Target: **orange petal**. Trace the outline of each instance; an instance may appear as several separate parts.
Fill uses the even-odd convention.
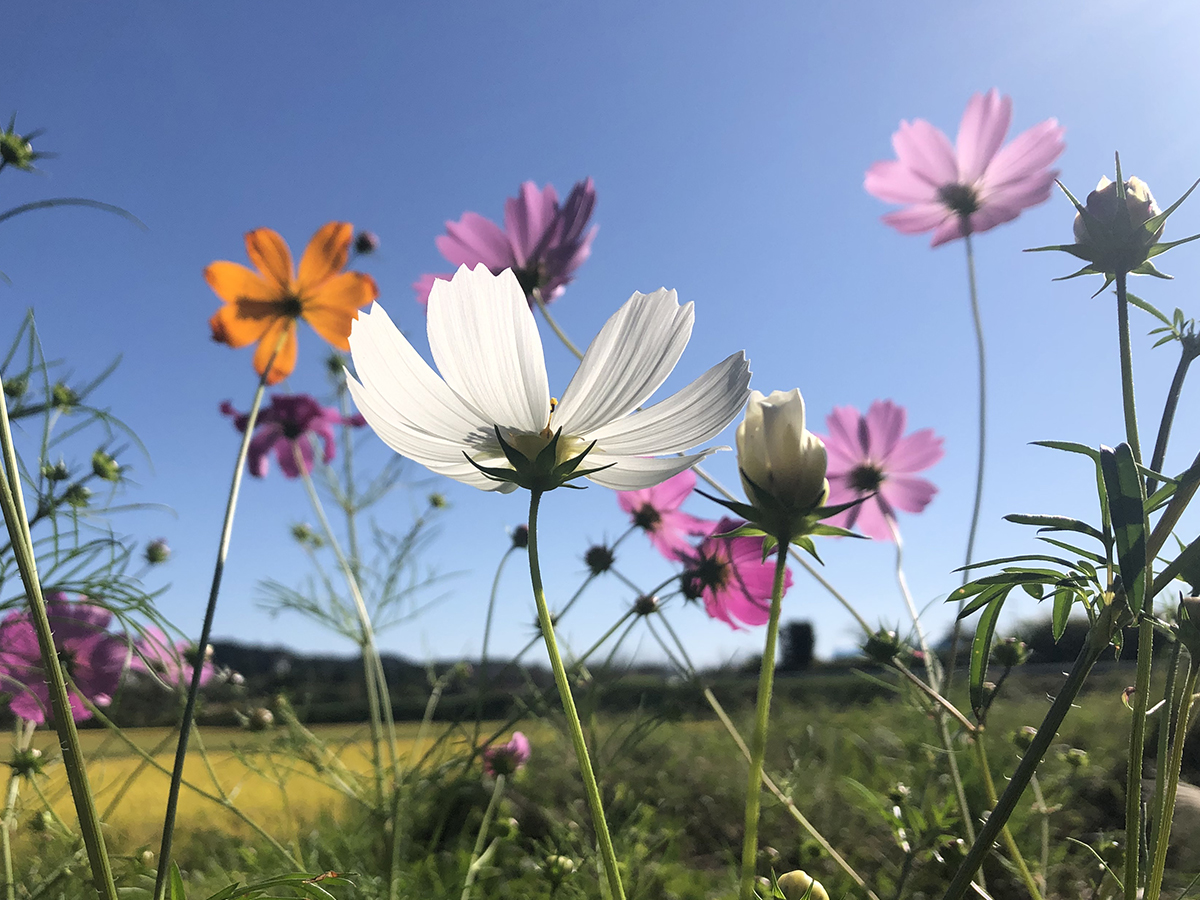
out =
[[[237,303],[229,303],[217,311],[209,320],[213,339],[235,348],[241,348],[260,340],[277,316],[248,316],[244,314],[246,308],[253,304]]]
[[[276,231],[268,228],[260,228],[245,234],[245,241],[249,257],[262,274],[279,286],[282,291],[291,293],[292,289],[293,265],[290,251],[286,243]]]
[[[297,289],[300,294],[314,291],[320,287],[321,283],[339,273],[347,264],[350,244],[353,236],[353,228],[350,223],[338,222],[330,222],[320,228],[310,241],[301,259],[297,283]]]
[[[215,261],[204,270],[204,276],[210,286],[219,297],[227,302],[235,302],[242,299],[268,300],[279,295],[279,290],[262,279],[257,273],[243,265],[228,261]]]
[[[377,285],[371,276],[356,272],[345,272],[327,281],[312,299],[304,303],[302,316],[322,338],[343,352],[349,349],[348,340],[352,322],[356,316],[356,310],[374,301],[378,295]]]
[[[274,385],[291,374],[295,367],[297,355],[297,344],[295,320],[287,318],[280,318],[275,321],[262,337],[255,352],[253,362],[256,370],[261,376],[274,353],[274,358],[267,380],[267,385]]]

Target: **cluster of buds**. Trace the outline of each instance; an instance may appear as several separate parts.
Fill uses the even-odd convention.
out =
[[[577,865],[573,859],[563,855],[553,854],[546,857],[543,866],[543,870],[555,890],[568,877],[576,871]]]

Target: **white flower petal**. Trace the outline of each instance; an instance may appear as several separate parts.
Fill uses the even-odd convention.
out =
[[[472,408],[441,379],[409,343],[380,305],[376,303],[369,311],[359,315],[353,323],[349,341],[357,376],[376,400],[375,407],[388,418],[399,418],[416,428],[450,439],[458,436],[465,439],[481,427],[490,425],[483,414]]]
[[[729,447],[713,447],[692,455],[655,458],[610,455],[594,450],[585,457],[581,468],[589,469],[610,464],[615,464],[586,478],[601,486],[620,491],[638,490],[652,487],[693,466],[715,452]]]
[[[639,406],[661,385],[677,363],[690,337],[694,316],[693,304],[679,306],[675,291],[660,290],[648,295],[635,293],[608,321],[588,348],[578,370],[563,395],[554,417],[553,428],[563,428],[564,434],[585,435],[626,415]]]
[[[680,452],[712,438],[730,424],[746,403],[750,378],[749,364],[742,352],[738,352],[712,368],[676,393],[655,405],[603,426],[585,436],[588,441],[596,440],[600,449],[607,453],[637,456],[647,456]]]
[[[445,383],[494,424],[536,434],[546,427],[550,414],[548,382],[541,340],[525,296],[511,270],[493,276],[482,263],[473,270],[461,265],[450,282],[435,281],[428,304],[428,336],[432,354]]]

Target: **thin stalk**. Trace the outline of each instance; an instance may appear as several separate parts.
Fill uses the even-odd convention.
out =
[[[379,748],[383,740],[382,703],[387,702],[390,708],[390,700],[368,608],[362,595],[354,569],[334,533],[298,445],[293,445],[294,456],[309,500],[341,569],[356,610],[362,643],[364,671],[368,693],[373,749],[375,756],[377,792],[380,809],[384,803],[383,781],[380,763],[381,755]],[[397,769],[396,735],[393,728],[388,735],[389,764],[394,773]]]
[[[113,874],[70,705],[64,672],[60,666],[38,574],[32,537],[30,533],[6,403],[0,397],[0,449],[3,455],[5,477],[0,478],[0,504],[25,592],[31,621],[36,633],[61,752],[92,874],[93,886],[104,900],[118,900]]]
[[[1037,884],[1006,823],[1001,826],[1001,834],[1003,842],[1010,858],[1017,867],[1023,882],[1033,900],[1041,900],[1042,896]],[[972,740],[976,756],[976,760],[983,778],[989,809],[994,809],[998,799],[987,756],[983,733],[976,733]]]
[[[1165,462],[1165,455],[1173,422],[1182,388],[1191,363],[1200,351],[1200,341],[1181,339],[1181,356],[1172,380],[1164,406],[1163,412],[1149,469],[1160,473]],[[1152,477],[1147,477],[1146,493],[1149,498],[1159,486],[1157,480]]]
[[[231,537],[234,518],[250,443],[264,395],[268,375],[289,331],[285,328],[259,380],[247,419],[231,482],[205,614],[197,647],[202,656],[209,642]],[[195,665],[183,714],[166,806],[154,895],[154,900],[162,900],[165,896],[180,789],[194,715],[203,673],[203,665]]]
[[[937,704],[971,735],[979,729],[952,703],[927,684],[897,660],[892,660],[892,666],[930,699]]]
[[[583,360],[583,353],[572,341],[560,327],[549,311],[547,305],[541,297],[540,289],[535,288],[531,293],[535,304],[554,333],[569,351],[579,360]]]
[[[1143,828],[1140,784],[1143,770],[1146,721],[1152,666],[1153,629],[1150,615],[1153,609],[1151,566],[1155,557],[1148,552],[1145,576],[1145,599],[1143,609],[1132,611],[1141,618],[1138,631],[1137,668],[1128,760],[1126,810],[1126,838],[1127,844],[1123,885],[1126,900],[1136,900],[1138,893],[1140,856],[1139,849]],[[1116,272],[1119,350],[1123,407],[1127,442],[1137,463],[1142,461],[1136,415],[1131,344],[1129,326],[1129,307],[1126,286],[1127,272]]]
[[[741,871],[740,900],[756,900],[755,882],[757,870],[758,836],[763,771],[776,657],[776,646],[786,572],[788,540],[781,539],[777,548],[772,600],[760,670],[755,722],[751,745],[751,753],[745,809],[745,821]]]
[[[978,449],[975,488],[971,521],[969,527],[964,566],[970,566],[973,561],[974,548],[981,510],[985,468],[986,436],[986,367],[984,330],[978,296],[972,236],[967,222],[963,222],[966,226],[964,240],[968,274],[970,301],[977,347],[978,375],[979,392]],[[956,616],[952,632],[951,647],[945,689],[948,694],[954,677],[961,634],[961,619]],[[966,584],[972,573],[964,568],[962,583]],[[960,615],[966,598],[959,600],[958,611]]]
[[[1080,652],[1065,682],[1003,793],[984,823],[954,877],[943,900],[961,900],[969,890],[974,876],[1014,810],[1037,767],[1052,744],[1061,725],[1092,668],[1108,643],[1090,639]]]
[[[1200,668],[1189,656],[1189,671],[1175,730],[1166,773],[1160,771],[1159,778],[1166,778],[1166,794],[1163,817],[1160,822],[1156,822],[1157,840],[1154,845],[1154,853],[1144,898],[1148,900],[1157,900],[1161,892],[1162,884],[1185,743],[1188,730],[1186,726],[1189,718],[1192,702],[1200,675]]]
[[[469,900],[472,886],[480,868],[481,858],[486,837],[505,787],[505,775],[501,773],[495,776],[495,784],[489,803],[486,808],[474,846],[466,875],[463,889],[460,900]]]
[[[353,426],[347,423],[350,411],[345,380],[343,376],[338,378],[337,393],[339,409],[343,418],[341,434],[343,470],[342,505],[346,520],[348,556],[351,569],[356,579],[360,577],[360,568],[361,562],[358,543],[356,514],[357,510],[354,487],[353,444]]]
[[[1047,804],[1038,779],[1035,773],[1030,780],[1030,786],[1035,798],[1035,811],[1041,815],[1040,832],[1041,848],[1040,859],[1040,874],[1039,878],[1043,892],[1047,889],[1050,846],[1050,833],[1049,822],[1050,810]]]
[[[545,597],[538,555],[537,521],[542,491],[532,489],[530,502],[528,555],[530,564],[531,583],[541,628],[555,680],[572,739],[607,877],[612,900],[624,900],[625,896],[614,849],[604,813],[603,804],[564,666],[558,649],[553,623]]]
[[[879,900],[876,894],[868,887],[866,882],[823,836],[795,805],[791,799],[783,792],[769,775],[764,771],[762,781],[767,788],[785,807],[792,816],[835,862],[871,900]],[[704,695],[709,704],[748,762],[751,760],[751,752],[731,719],[709,687],[704,689]]]
[[[477,692],[476,715],[472,740],[472,747],[477,745],[481,727],[484,695],[483,688],[489,681],[487,675],[488,653],[495,607],[502,573],[508,560],[517,548],[514,544],[508,548],[499,561],[490,590],[480,657],[480,670],[476,688]]]
[[[1184,700],[1181,692],[1185,681],[1179,678],[1182,662],[1182,642],[1177,640],[1172,643],[1171,652],[1167,666],[1167,679],[1159,714],[1158,748],[1166,748],[1170,746],[1172,729],[1177,727],[1177,714]],[[1151,820],[1150,853],[1153,854],[1157,845],[1158,836],[1166,811],[1166,801],[1167,785],[1166,770],[1159,766],[1155,784],[1155,793],[1151,810]]]
[[[16,900],[16,887],[11,848],[11,831],[15,823],[15,811],[20,789],[20,776],[15,768],[11,772],[6,792],[3,815],[0,819],[0,853],[3,859],[3,869],[6,900]],[[18,752],[28,750],[33,728],[33,723],[26,724],[19,718],[14,727],[15,733],[14,750]]]

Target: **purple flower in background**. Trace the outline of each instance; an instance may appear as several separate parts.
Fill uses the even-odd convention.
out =
[[[869,497],[864,502],[828,519],[829,524],[858,529],[863,534],[878,540],[894,540],[889,522],[895,524],[895,509],[916,513],[922,511],[938,490],[930,481],[913,475],[933,465],[944,456],[943,440],[927,428],[905,436],[906,410],[890,400],[874,402],[864,417],[853,407],[835,408],[826,420],[830,435],[823,438],[828,455],[829,506]]]
[[[508,743],[500,746],[490,747],[483,752],[483,766],[486,773],[491,776],[502,775],[511,775],[524,766],[530,757],[531,753],[530,743],[523,733],[518,731],[513,733],[512,737]]]
[[[344,416],[335,408],[324,407],[314,398],[305,394],[273,395],[271,404],[260,412],[248,453],[248,468],[255,477],[264,478],[269,468],[268,455],[273,449],[284,476],[295,479],[300,476],[296,458],[297,447],[302,458],[306,472],[312,473],[315,454],[313,438],[319,438],[323,444],[323,462],[328,465],[336,454],[336,442],[333,430],[334,425],[364,426],[365,422],[361,415]],[[222,413],[233,418],[236,429],[244,432],[248,421],[247,415],[240,413],[227,400],[219,407]]]
[[[1015,218],[1025,209],[1046,201],[1059,171],[1047,168],[1064,151],[1063,128],[1051,118],[1023,132],[1005,147],[1001,147],[1011,121],[1011,99],[994,89],[985,94],[974,94],[969,101],[953,147],[945,134],[925,120],[903,121],[891,140],[898,159],[874,163],[865,175],[865,191],[888,203],[906,204],[905,208],[883,215],[882,220],[905,235],[934,230],[932,247],[965,236],[964,220],[969,221],[969,233],[983,232]]]
[[[169,687],[189,687],[194,674],[195,655],[192,644],[187,641],[172,642],[162,629],[155,626],[148,626],[140,639],[135,642],[131,665],[133,670],[149,673]],[[214,677],[214,667],[209,657],[211,653],[206,653],[201,668],[200,685],[206,685]]]
[[[717,523],[682,512],[678,509],[695,488],[696,476],[690,468],[653,487],[640,490],[617,492],[618,503],[625,512],[630,514],[633,524],[644,530],[655,548],[670,561],[677,561],[693,552],[687,536],[707,536],[713,533]]]
[[[578,268],[588,258],[597,227],[584,232],[595,206],[596,196],[593,181],[589,178],[576,184],[561,206],[554,187],[548,184],[540,190],[532,180],[522,184],[519,195],[506,201],[504,229],[475,212],[465,212],[458,222],[446,222],[446,234],[436,238],[436,245],[444,257],[455,266],[465,265],[472,269],[482,262],[494,275],[511,267],[531,304],[533,289],[538,289],[542,300],[548,303],[560,296]],[[426,305],[435,279],[450,280],[453,273],[424,275],[413,284],[419,304]]]
[[[750,536],[728,537],[710,536],[684,558],[686,566],[681,579],[682,590],[689,599],[702,598],[708,615],[724,622],[737,631],[741,629],[741,623],[752,626],[766,624],[769,620],[775,565],[773,560],[763,561],[763,538]],[[723,517],[715,527],[716,534],[727,533],[745,524],[739,520]],[[790,567],[785,574],[785,591],[793,584]]]
[[[87,720],[92,715],[81,698],[86,698],[99,707],[110,703],[129,658],[129,648],[123,639],[106,631],[113,617],[108,611],[84,601],[69,601],[64,593],[48,594],[46,605],[60,664],[68,679],[70,707],[75,721]],[[48,687],[35,630],[26,611],[12,612],[0,622],[0,694],[10,693],[9,708],[15,716],[41,725],[52,718]]]

